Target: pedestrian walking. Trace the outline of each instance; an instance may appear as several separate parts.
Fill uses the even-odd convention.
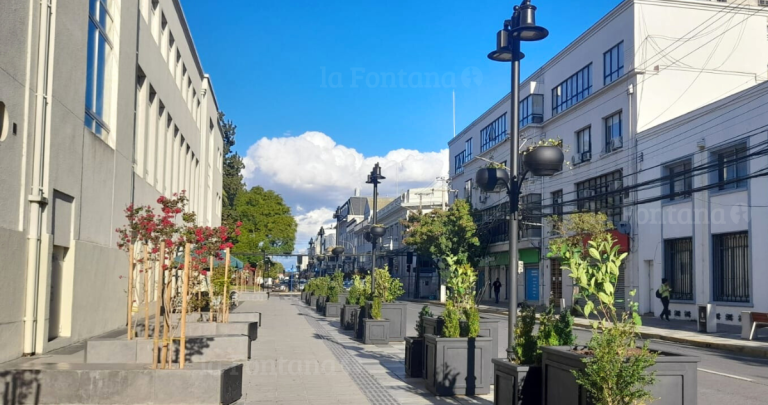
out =
[[[498,277],[497,278],[493,283],[493,287],[495,295],[495,302],[498,303],[499,303],[499,298],[500,290],[502,285]]]
[[[663,306],[663,310],[660,316],[661,319],[665,319],[670,322],[669,316],[671,312],[669,309],[670,297],[672,290],[667,279],[662,277],[662,283],[656,293],[657,297],[660,298]]]

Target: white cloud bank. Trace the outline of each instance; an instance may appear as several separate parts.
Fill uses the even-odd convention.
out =
[[[382,166],[382,173],[387,179],[379,185],[379,196],[393,196],[409,188],[424,187],[434,183],[437,177],[446,176],[448,172],[448,149],[437,152],[421,152],[416,150],[400,149],[389,151],[386,155],[366,157],[355,149],[340,145],[324,133],[311,131],[298,136],[261,139],[249,148],[244,158],[245,168],[243,172],[246,183],[249,187],[257,185],[274,190],[283,196],[287,204],[293,208],[298,224],[296,249],[304,250],[309,239],[316,234],[321,225],[334,223],[332,216],[336,206],[340,205],[353,195],[355,188],[359,188],[362,195],[372,195],[372,188],[364,182],[376,162]]]

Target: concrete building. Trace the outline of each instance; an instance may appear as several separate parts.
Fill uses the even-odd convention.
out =
[[[638,227],[637,192],[629,191],[638,181],[638,133],[765,81],[768,62],[768,40],[766,36],[767,9],[754,0],[725,2],[692,0],[625,0],[520,84],[520,122],[510,123],[508,117],[510,96],[503,98],[449,142],[451,187],[464,191],[457,197],[469,199],[479,211],[478,220],[487,252],[480,269],[487,282],[499,277],[503,285],[502,300],[509,296],[509,271],[512,266],[519,274],[517,289],[522,302],[543,303],[550,296],[572,300],[572,286],[566,274],[562,274],[557,261],[546,260],[548,233],[542,216],[586,210],[606,212],[612,222],[625,233],[616,233],[630,254],[621,273],[617,294],[621,296],[631,289],[639,289],[649,276],[637,254]],[[519,255],[522,266],[509,263],[505,195],[481,193],[473,184],[476,171],[487,164],[484,159],[505,163],[509,155],[509,144],[506,140],[511,125],[520,125],[523,149],[543,139],[562,139],[566,146],[568,167],[551,178],[531,178],[523,185],[521,201],[524,215],[521,226]],[[641,312],[649,312],[653,301],[644,290],[639,298]],[[536,42],[523,46],[534,48]],[[491,299],[489,290],[483,298]]]
[[[715,304],[719,322],[738,324],[740,311],[768,312],[768,296],[762,294],[761,287],[768,285],[768,270],[760,264],[768,262],[768,252],[762,245],[768,238],[768,194],[760,191],[768,189],[768,180],[765,176],[768,160],[768,83],[751,88],[639,133],[638,150],[641,155],[638,178],[640,184],[649,184],[637,193],[640,202],[649,201],[638,206],[638,223],[639,237],[637,250],[643,278],[639,280],[639,290],[652,304],[653,313],[659,315],[664,308],[654,294],[663,277],[668,279],[672,288],[671,305],[672,317],[679,319],[697,319],[697,305]]]
[[[378,257],[377,267],[388,266],[391,275],[400,279],[408,297],[422,298],[436,297],[439,293],[439,280],[437,270],[431,257],[422,257],[402,242],[405,237],[405,228],[401,221],[407,220],[410,215],[420,211],[426,213],[436,209],[442,209],[448,200],[446,188],[438,188],[420,188],[407,190],[379,210],[377,219],[387,230],[382,240],[381,253]],[[408,264],[409,252],[411,256],[411,262]]]
[[[218,107],[209,76],[205,75],[178,0],[91,0],[76,2],[0,1],[0,37],[7,39],[0,48],[0,208],[0,309],[0,362],[26,354],[43,353],[125,325],[127,256],[116,248],[116,228],[125,223],[123,210],[130,204],[153,204],[159,196],[187,190],[191,209],[197,212],[200,224],[219,225],[221,216],[222,138],[217,122]]]

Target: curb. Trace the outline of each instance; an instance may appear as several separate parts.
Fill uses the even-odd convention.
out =
[[[643,339],[651,339],[683,344],[690,346],[701,348],[719,350],[753,357],[768,358],[768,347],[759,347],[747,346],[731,343],[705,341],[694,339],[690,339],[673,336],[664,335],[652,332],[638,332]],[[501,315],[507,315],[509,311],[499,311],[481,308],[478,310],[482,313]],[[405,300],[417,303],[428,303],[432,305],[444,306],[444,303],[426,300]],[[592,331],[589,324],[574,323],[574,329]]]

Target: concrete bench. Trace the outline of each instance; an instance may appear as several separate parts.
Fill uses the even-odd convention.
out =
[[[262,316],[261,312],[230,312],[228,315],[228,320],[230,323],[235,322],[257,322],[259,327],[263,326],[262,325]]]
[[[246,361],[250,358],[251,348],[251,339],[244,335],[216,335],[212,336],[187,336],[185,358],[188,363],[232,361]],[[107,339],[97,338],[86,342],[85,363],[109,363],[113,364],[120,363],[137,363],[148,364],[152,363],[153,347],[153,340],[141,338],[129,340],[122,338]],[[170,350],[170,355],[173,363],[178,363],[180,354],[180,340],[173,340]]]
[[[742,338],[753,340],[756,330],[763,328],[768,328],[768,313],[752,312],[748,311],[744,311],[742,314]]]
[[[242,396],[243,365],[234,363],[206,363],[188,364],[185,369],[153,370],[147,365],[135,364],[29,363],[0,371],[0,397],[12,404],[23,404],[27,403],[44,404],[192,404],[207,405],[232,404]]]
[[[244,335],[249,336],[252,341],[257,339],[259,326],[258,321],[233,322],[225,323],[202,321],[188,322],[186,328],[187,336],[202,336],[225,335]],[[135,330],[135,336],[141,339],[144,335],[144,326],[140,323]],[[154,325],[150,322],[150,335],[154,336]],[[178,319],[174,319],[173,328],[178,329]]]

